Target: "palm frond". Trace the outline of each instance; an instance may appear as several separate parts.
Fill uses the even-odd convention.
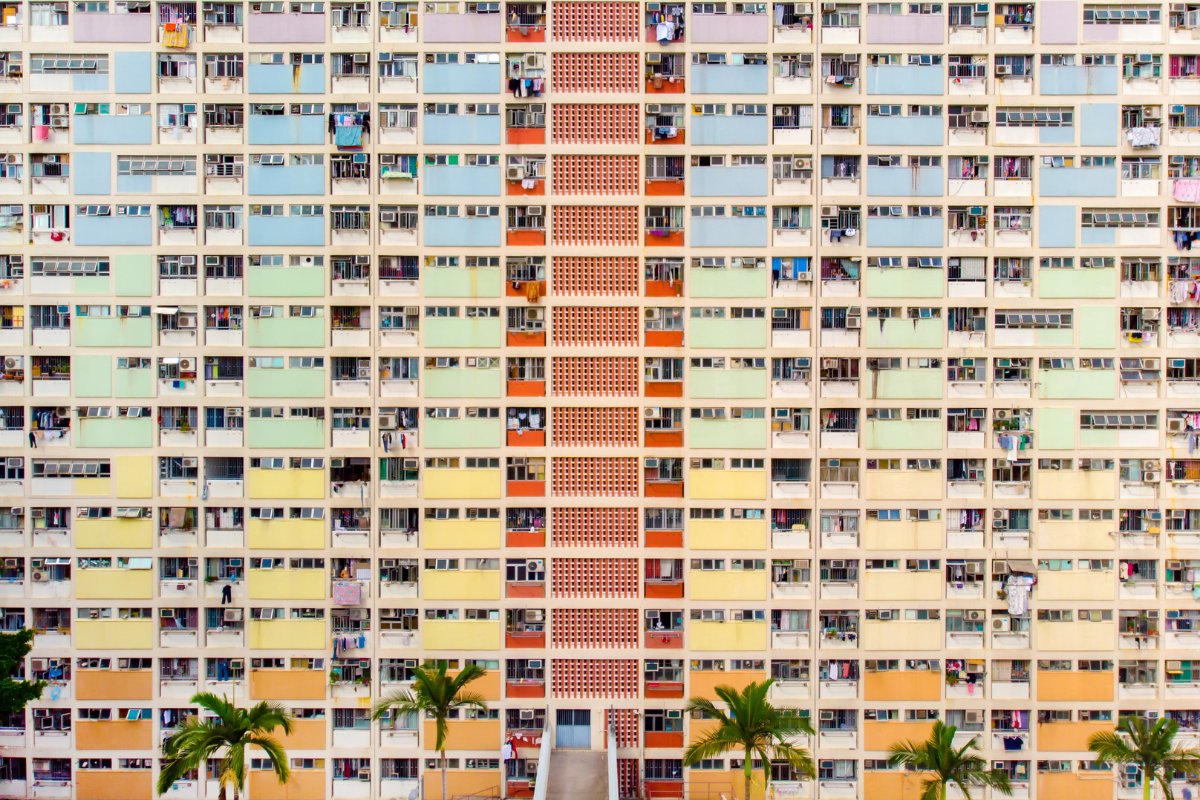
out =
[[[260,734],[255,734],[248,738],[248,743],[262,749],[270,762],[278,781],[281,785],[287,782],[290,776],[290,767],[286,752],[280,742],[272,736]]]

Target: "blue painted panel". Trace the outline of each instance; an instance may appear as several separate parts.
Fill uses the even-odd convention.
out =
[[[433,217],[423,218],[423,244],[427,246],[449,247],[496,246],[501,245],[502,237],[501,218],[495,217],[460,218]]]
[[[1080,244],[1084,246],[1115,246],[1117,243],[1117,228],[1093,228],[1089,227],[1081,229],[1080,238]]]
[[[138,94],[149,94],[152,90],[152,54],[147,51],[116,51],[114,56],[115,85],[113,90],[117,93]],[[76,90],[85,90],[77,85]],[[107,88],[107,79],[105,79],[105,88]]]
[[[71,172],[75,194],[84,195],[106,195],[111,194],[112,153],[100,151],[79,151],[73,154]],[[147,184],[151,180],[147,177]]]
[[[867,220],[867,246],[872,247],[878,246],[897,247],[944,247],[944,229],[943,220],[939,218],[910,217],[878,217]]]
[[[72,117],[73,144],[152,144],[153,119],[148,116],[131,116],[97,115],[77,115]]]
[[[768,219],[764,217],[715,217],[695,218],[689,220],[689,245],[695,247],[765,247],[768,243]]]
[[[309,64],[296,67],[285,64],[248,64],[247,81],[248,92],[252,94],[319,94],[325,92],[325,68],[323,64]]]
[[[942,66],[935,65],[887,65],[889,66],[867,67],[867,95],[887,94],[902,95],[943,95],[945,91],[945,78]]]
[[[741,196],[763,197],[767,195],[768,183],[768,166],[698,167],[692,167],[688,178],[692,196],[700,197]]]
[[[422,131],[423,143],[437,145],[498,145],[501,141],[501,117],[497,115],[490,116],[476,115],[433,115],[425,114],[422,121]]]
[[[248,195],[325,195],[324,167],[320,165],[265,166],[250,164],[248,170]]]
[[[423,182],[424,193],[428,195],[459,196],[499,196],[501,192],[501,166],[431,165],[425,167]]]
[[[118,194],[148,194],[153,192],[153,177],[146,175],[128,175],[124,176],[118,176],[116,185]]]
[[[1041,166],[1039,170],[1039,195],[1043,197],[1069,197],[1073,196],[1094,197],[1115,197],[1118,192],[1118,167],[1052,168]]]
[[[1043,95],[1114,95],[1118,93],[1118,74],[1116,66],[1083,66],[1042,66],[1039,77],[1039,92]]]
[[[501,64],[424,64],[421,77],[423,91],[427,94],[493,94],[501,91]]]
[[[250,145],[320,145],[325,144],[326,118],[319,115],[265,115],[251,114],[248,118],[248,136]]]
[[[897,116],[877,117],[867,117],[867,145],[937,146],[943,143],[944,118],[940,116],[926,117],[919,116],[901,117]]]
[[[248,225],[248,244],[252,246],[321,246],[325,244],[325,222],[323,217],[269,217],[250,215]]]
[[[1073,205],[1039,206],[1037,223],[1038,231],[1038,242],[1040,247],[1076,247],[1076,234],[1078,223],[1078,207]]]
[[[769,85],[769,67],[765,65],[727,64],[700,64],[691,66],[691,94],[725,94],[738,95],[767,93]]]
[[[71,87],[74,92],[106,92],[110,91],[109,75],[105,74],[101,75],[78,74],[71,76]],[[150,74],[147,71],[145,81],[146,88],[137,91],[136,93],[149,93]],[[130,53],[129,55],[142,55],[135,53]]]
[[[1038,140],[1039,144],[1055,145],[1067,145],[1074,144],[1075,140],[1075,127],[1044,127],[1038,129]]]
[[[764,145],[768,143],[769,131],[767,116],[692,116],[691,121],[690,142],[695,145]]]
[[[872,196],[940,196],[944,194],[944,171],[942,167],[925,167],[921,168],[874,166],[868,166],[866,171],[867,183],[867,195]]]
[[[114,216],[100,217],[75,215],[73,219],[72,239],[76,246],[112,245],[141,246],[148,246],[152,244],[153,228],[153,217],[136,217]]]
[[[1119,108],[1118,104],[1102,103],[1085,103],[1080,105],[1078,116],[1078,122],[1081,132],[1080,137],[1082,146],[1113,146],[1118,143],[1119,133]]]

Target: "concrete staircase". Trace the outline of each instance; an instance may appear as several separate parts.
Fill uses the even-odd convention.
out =
[[[548,787],[546,800],[608,800],[608,777],[607,754],[603,751],[571,750],[554,750],[551,754]]]

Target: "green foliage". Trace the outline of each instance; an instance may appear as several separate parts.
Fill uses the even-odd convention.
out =
[[[926,774],[920,800],[945,800],[947,787],[952,784],[958,787],[966,800],[971,800],[971,787],[987,786],[1006,796],[1011,796],[1012,790],[1006,772],[990,769],[986,760],[978,755],[978,748],[975,736],[959,749],[953,743],[958,728],[937,721],[934,725],[929,737],[923,742],[904,741],[893,745],[890,750],[891,765],[906,767]]]
[[[27,629],[22,629],[12,633],[0,633],[0,718],[7,718],[22,711],[30,701],[40,699],[47,682],[42,680],[32,681],[16,679],[24,663],[24,658],[32,650],[33,632]]]

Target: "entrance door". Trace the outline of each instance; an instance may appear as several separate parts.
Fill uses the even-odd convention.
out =
[[[555,732],[555,747],[563,749],[589,749],[591,745],[590,726],[590,710],[583,710],[561,709],[556,711]]]

